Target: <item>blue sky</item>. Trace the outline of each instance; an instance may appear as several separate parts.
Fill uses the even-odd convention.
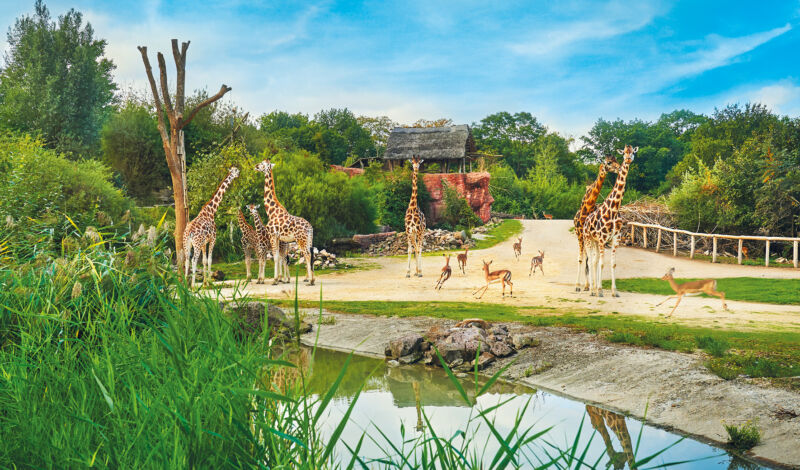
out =
[[[188,56],[187,87],[216,91],[222,83],[232,86],[231,100],[254,115],[277,109],[311,114],[330,107],[347,107],[361,115],[386,115],[401,123],[446,117],[458,123],[472,123],[495,111],[530,111],[551,129],[576,138],[588,130],[598,118],[655,119],[662,113],[682,107],[705,113],[731,102],[761,101],[779,113],[800,116],[800,1],[590,1],[466,2],[425,1],[383,2],[280,2],[210,1],[206,2],[53,0],[46,3],[54,15],[73,7],[83,12],[99,36],[108,40],[107,54],[117,65],[115,77],[122,87],[145,88],[145,77],[137,45],[170,53],[169,39],[191,40]],[[31,12],[33,1],[4,0],[0,23],[6,29],[18,15]]]

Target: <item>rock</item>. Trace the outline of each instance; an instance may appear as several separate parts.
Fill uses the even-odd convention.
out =
[[[465,362],[473,360],[475,356],[475,352],[470,353],[464,348],[463,344],[458,344],[442,342],[438,342],[436,346],[445,363],[449,364],[458,359],[460,359]],[[434,352],[432,355],[433,359],[432,363],[436,365],[441,365]]]
[[[463,359],[459,358],[458,358],[447,365],[452,369],[458,367],[464,363]]]
[[[495,356],[488,352],[483,352],[477,360],[478,366],[478,370],[482,370],[492,363],[496,360]]]
[[[411,364],[416,362],[420,360],[423,356],[422,351],[418,350],[406,355],[401,357],[396,361],[402,364]]]
[[[388,366],[392,367],[396,367],[400,365],[398,361],[396,360],[389,360],[387,363]]]
[[[518,333],[511,335],[512,342],[514,346],[517,350],[527,347],[534,347],[539,345],[540,341],[531,333]]]
[[[508,335],[508,327],[503,324],[499,324],[501,325],[496,325],[491,328],[490,332],[495,335]]]
[[[221,270],[216,270],[212,272],[212,278],[217,281],[224,281],[225,279],[225,273]]]
[[[265,303],[261,302],[253,302],[239,303],[229,302],[231,303],[221,304],[223,311],[238,321],[239,325],[245,334],[257,334],[263,331],[264,323]],[[289,316],[276,306],[271,304],[267,304],[267,324],[272,334],[279,334],[290,337],[294,335],[297,327],[295,318]],[[299,326],[300,334],[312,331],[312,325],[301,321]]]
[[[496,342],[492,344],[489,352],[497,357],[505,357],[510,355],[514,353],[514,350],[504,342]]]
[[[423,340],[422,336],[418,334],[410,334],[389,342],[388,349],[392,358],[397,359],[410,354],[421,351],[421,347]]]

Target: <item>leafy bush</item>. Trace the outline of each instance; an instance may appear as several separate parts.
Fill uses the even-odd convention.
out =
[[[60,219],[60,223],[54,227],[57,233],[62,233],[70,224],[64,215],[68,216],[79,225],[105,225],[118,220],[130,206],[130,201],[111,182],[111,171],[98,161],[71,161],[51,150],[44,148],[42,141],[29,136],[0,135],[0,214],[10,215],[16,220],[23,218],[38,218],[49,213]]]
[[[412,191],[411,186],[411,172],[407,166],[389,173],[383,173],[379,175],[372,174],[367,177],[373,178],[372,188],[375,194],[378,211],[378,219],[380,224],[389,226],[394,230],[405,231],[405,213],[408,207]],[[424,210],[428,205],[431,199],[430,195],[421,178],[418,177],[417,189],[418,193],[417,198],[418,206]]]
[[[729,436],[728,445],[735,449],[743,451],[751,449],[760,443],[761,439],[761,434],[755,423],[748,421],[739,426],[726,424],[723,425]]]
[[[739,368],[733,366],[727,361],[720,359],[714,359],[706,361],[705,365],[708,370],[719,377],[725,380],[731,380],[736,379],[739,375]]]
[[[291,214],[306,218],[314,228],[314,245],[318,247],[325,246],[332,238],[372,232],[377,214],[370,191],[361,177],[349,178],[345,173],[332,171],[318,157],[301,150],[279,152],[270,159],[276,166],[273,171],[278,199]],[[218,210],[216,219],[218,232],[225,233],[230,224],[236,225],[236,211],[251,203],[263,203],[264,176],[253,168],[263,158],[252,156],[240,142],[223,147],[219,152],[202,157],[188,171],[190,217],[194,217],[210,198],[232,165],[236,165],[242,172],[227,191]],[[214,251],[222,255],[238,253],[239,247],[231,246],[230,237],[222,237],[218,235],[219,251]],[[262,219],[266,221],[266,214],[262,213]]]
[[[482,225],[482,221],[474,212],[466,200],[458,194],[457,190],[447,183],[443,181],[443,199],[445,206],[442,222],[448,224],[454,229],[463,228],[470,230],[476,226]]]

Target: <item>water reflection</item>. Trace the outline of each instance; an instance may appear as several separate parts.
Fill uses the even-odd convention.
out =
[[[508,402],[491,414],[492,421],[501,434],[513,432],[516,425],[521,429],[532,427],[536,431],[553,426],[543,439],[563,450],[572,445],[582,420],[588,421],[592,427],[585,426],[579,435],[579,449],[588,448],[585,461],[599,464],[598,468],[635,468],[635,461],[665,449],[680,439],[678,435],[646,425],[613,412],[518,385],[496,383],[488,393],[476,398],[476,386],[471,380],[464,380],[462,387],[476,407],[468,406],[442,369],[419,366],[387,367],[383,360],[354,356],[327,412],[323,435],[330,433],[341,420],[356,392],[365,384],[363,391],[353,410],[343,435],[344,441],[352,447],[364,432],[379,437],[378,442],[366,441],[359,454],[368,459],[385,457],[387,445],[382,440],[401,442],[415,432],[419,435],[453,436],[469,425],[476,443],[480,443],[484,455],[492,455],[499,446],[485,426],[476,428],[476,411],[488,409],[502,402]],[[709,459],[680,465],[675,468],[762,468],[731,457],[719,449],[687,438],[645,465],[650,469],[666,463],[713,457]],[[319,349],[312,361],[305,350],[303,362],[311,367],[311,377],[309,383],[312,393],[320,395],[337,379],[347,354]],[[534,457],[529,460],[531,465],[522,464],[523,469],[538,465]],[[349,456],[347,449],[342,443],[339,456]],[[630,435],[638,436],[641,428],[641,441],[637,444]],[[517,424],[517,413],[526,410]],[[542,439],[539,446],[547,447]]]

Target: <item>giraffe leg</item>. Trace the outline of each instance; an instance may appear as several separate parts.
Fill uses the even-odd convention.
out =
[[[581,278],[581,271],[583,270],[584,254],[584,245],[581,239],[581,235],[579,232],[578,237],[579,246],[578,265],[578,270],[576,282],[575,287],[575,292],[581,292],[580,284]]]
[[[191,254],[192,246],[191,242],[187,240],[184,246],[184,263],[185,267],[184,280],[188,279],[191,263]]]
[[[198,247],[194,246],[193,249],[194,251],[192,259],[191,282],[191,288],[194,289],[196,277],[197,264],[199,259],[201,255],[201,251]]]
[[[616,257],[616,253],[619,242],[616,233],[612,238],[611,245],[611,279],[612,297],[619,297],[619,293],[617,292],[615,280]]]
[[[215,239],[209,242],[207,253],[207,260],[206,269],[207,273],[204,277],[204,285],[211,282],[211,276],[212,256],[213,250],[215,243]]]
[[[277,234],[270,234],[270,244],[272,248],[273,253],[274,269],[274,276],[272,285],[277,285],[280,279],[281,260],[280,255],[280,242],[279,238]]]
[[[603,297],[602,280],[602,273],[604,261],[604,254],[605,248],[604,244],[599,244],[598,242],[599,247],[598,254],[598,263],[596,283],[597,293],[598,297]]]
[[[588,247],[587,266],[588,270],[587,275],[587,283],[590,282],[590,295],[595,297],[596,293],[595,289],[596,275],[596,270],[595,266],[596,260],[596,253],[593,245],[589,245]]]
[[[250,281],[252,276],[251,273],[251,252],[250,248],[246,247],[244,249],[244,257],[246,272],[246,281]],[[259,261],[260,263],[260,259],[259,257]]]
[[[412,243],[409,238],[408,245],[408,265],[406,277],[409,278],[411,277],[411,264],[412,252],[413,248],[412,247]]]
[[[421,270],[421,259],[422,243],[420,243],[417,247],[415,253],[416,267],[416,271],[415,275],[418,277],[423,277]]]

